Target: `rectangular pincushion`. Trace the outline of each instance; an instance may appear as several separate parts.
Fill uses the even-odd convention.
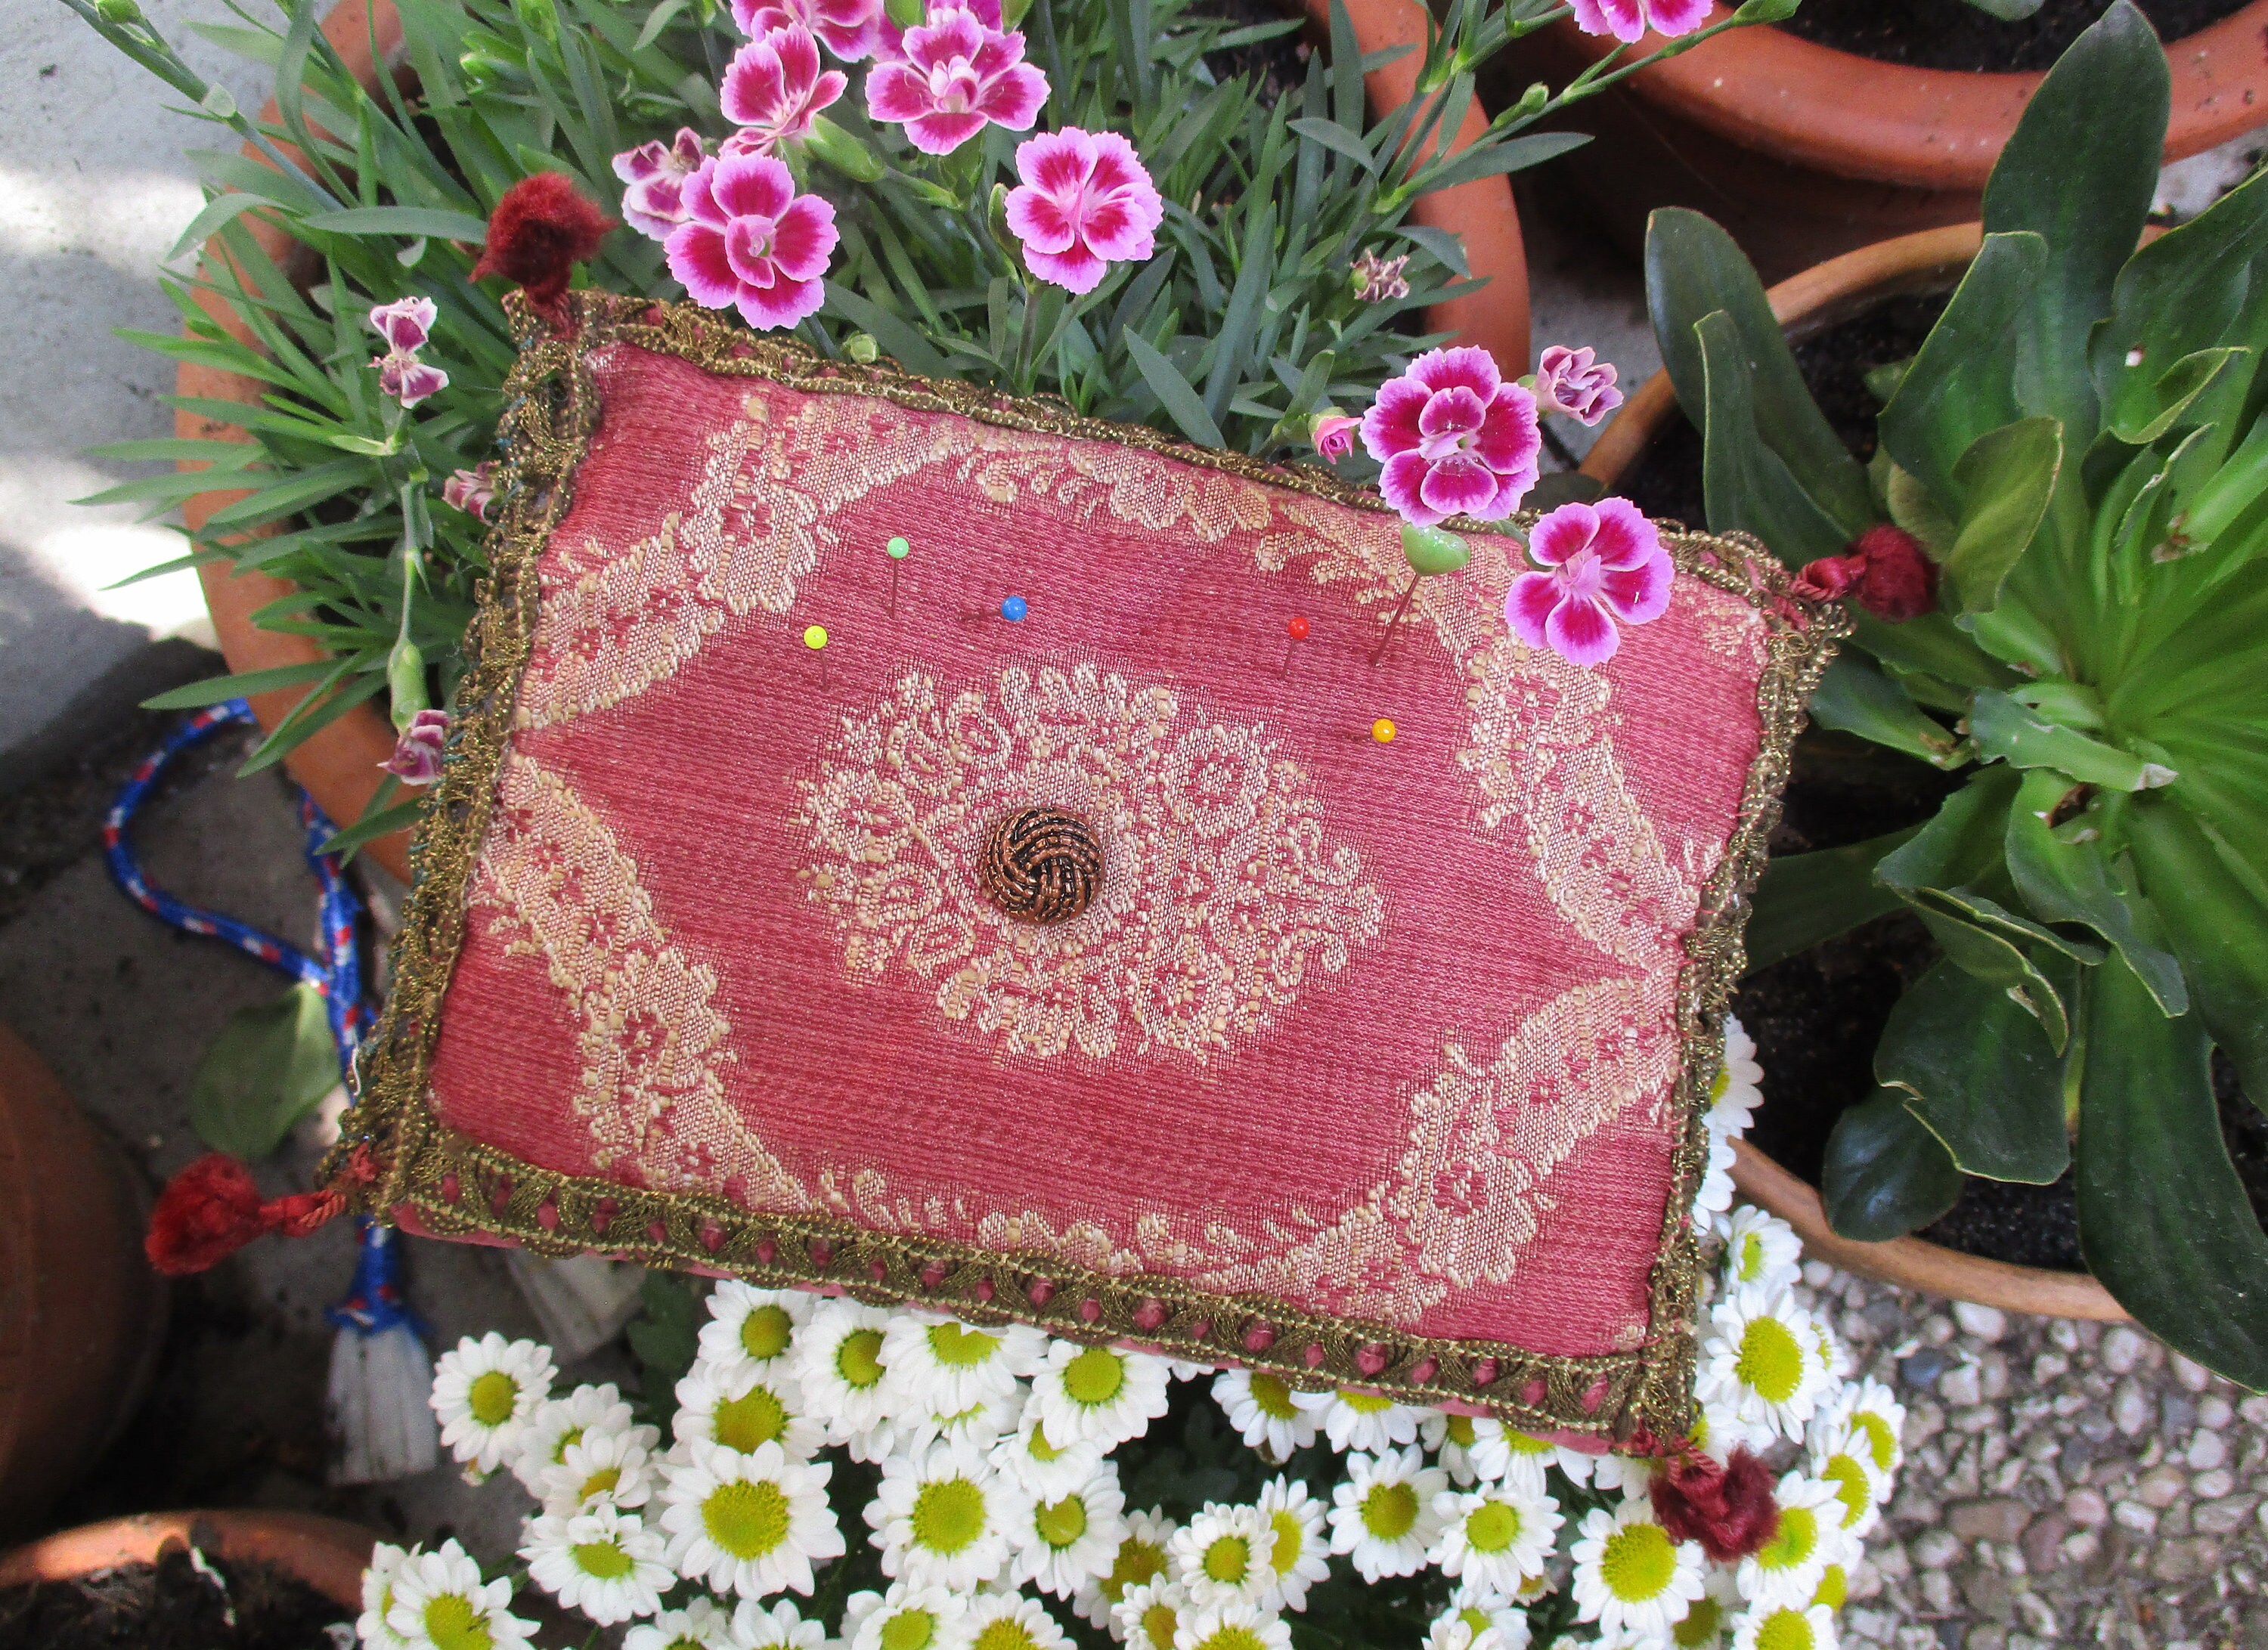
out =
[[[424,818],[388,1014],[365,1053],[351,1134],[385,1169],[373,1202],[421,1229],[836,1289],[1486,1410],[1531,1426],[1606,1436],[1679,1424],[1689,1403],[1696,1262],[1690,1219],[1724,998],[1740,970],[1739,897],[1760,867],[1791,741],[1834,627],[1793,600],[1752,544],[1673,535],[1674,600],[1597,670],[1520,645],[1501,616],[1520,543],[1478,529],[1463,573],[1425,580],[1380,664],[1369,660],[1409,577],[1394,516],[1314,468],[1278,469],[1035,403],[821,359],[687,309],[581,293],[571,337],[534,334],[511,387],[503,505],[445,775]],[[1011,915],[1020,899],[1052,901],[1045,924]]]

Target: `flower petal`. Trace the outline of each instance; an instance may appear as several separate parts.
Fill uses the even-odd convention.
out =
[[[902,63],[882,63],[867,72],[866,97],[869,117],[879,122],[903,123],[930,111],[935,106],[925,80],[913,69]]]
[[[1595,507],[1597,525],[1591,544],[1607,568],[1623,569],[1638,567],[1660,552],[1659,530],[1632,502],[1621,497],[1602,498]]]
[[[1505,613],[1509,629],[1519,640],[1532,647],[1548,646],[1546,624],[1563,597],[1559,582],[1551,573],[1530,571],[1514,577],[1507,593]]]
[[[1425,437],[1434,438],[1463,434],[1479,431],[1490,410],[1477,394],[1462,387],[1454,387],[1431,394],[1419,416],[1419,430]]]
[[[1419,489],[1425,506],[1443,516],[1470,512],[1490,519],[1501,486],[1501,478],[1477,460],[1466,454],[1453,454],[1432,462]]]
[[[709,308],[724,308],[736,302],[741,285],[727,256],[723,231],[696,221],[679,226],[666,241],[666,256],[672,276],[682,284],[694,302]]]
[[[1067,249],[1053,252],[1041,250],[1027,243],[1025,250],[1026,264],[1036,276],[1080,296],[1098,286],[1107,270],[1107,264],[1082,243],[1075,241]]]
[[[1548,644],[1572,663],[1587,667],[1600,665],[1613,656],[1619,646],[1619,633],[1610,615],[1602,605],[1589,600],[1570,597],[1556,606],[1544,629]]]
[[[973,112],[957,114],[937,112],[920,114],[904,122],[904,128],[914,147],[930,155],[946,155],[979,133],[988,122],[984,115]]]
[[[1407,374],[1432,392],[1460,387],[1470,389],[1484,401],[1493,400],[1503,380],[1491,353],[1476,345],[1435,349],[1418,357]]]
[[[767,155],[738,155],[718,160],[710,188],[718,207],[732,217],[758,217],[775,220],[785,210],[795,194],[792,177],[784,162]]]
[[[773,255],[784,276],[798,282],[813,280],[823,274],[839,239],[834,205],[819,195],[799,195],[774,224]]]
[[[750,327],[761,330],[792,327],[823,306],[824,282],[816,279],[803,281],[779,280],[767,289],[745,289],[737,301],[740,313]]]
[[[1373,459],[1383,464],[1396,454],[1414,450],[1422,441],[1420,421],[1430,395],[1423,386],[1406,377],[1389,380],[1381,387],[1372,406],[1363,415],[1361,429],[1365,446]]]
[[[1492,468],[1506,475],[1534,467],[1541,450],[1541,431],[1535,398],[1528,391],[1516,385],[1502,386],[1490,401],[1473,451]]]
[[[1437,510],[1426,503],[1421,491],[1432,468],[1415,449],[1394,453],[1385,460],[1379,483],[1381,496],[1405,519],[1419,527],[1437,524],[1447,512]],[[1368,446],[1368,431],[1366,424],[1366,445]]]
[[[975,108],[995,122],[1009,129],[1022,130],[1031,129],[1048,98],[1049,87],[1044,74],[1034,65],[1017,63],[981,88]]]
[[[1075,226],[1056,197],[1041,189],[1026,184],[1010,191],[1004,210],[1009,228],[1028,249],[1059,254],[1069,247],[1076,238]]]
[[[1589,504],[1572,500],[1544,515],[1529,533],[1529,555],[1545,567],[1561,564],[1575,553],[1589,545],[1598,530],[1598,515]]]
[[[1635,625],[1651,622],[1668,609],[1673,591],[1673,570],[1667,553],[1657,548],[1653,556],[1635,568],[1609,570],[1600,581],[1599,597],[1624,623]]]

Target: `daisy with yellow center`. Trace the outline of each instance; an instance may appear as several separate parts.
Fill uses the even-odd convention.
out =
[[[1098,1628],[1110,1627],[1114,1610],[1131,1586],[1170,1580],[1167,1547],[1177,1527],[1157,1508],[1129,1511],[1125,1515],[1127,1528],[1108,1570],[1081,1587],[1073,1598],[1073,1607],[1083,1618]]]
[[[1019,1379],[1034,1374],[1047,1351],[1047,1337],[1028,1326],[976,1327],[940,1315],[908,1311],[894,1315],[886,1332],[882,1352],[892,1407],[903,1411],[955,1413],[1012,1394]]]
[[[1035,1407],[1028,1404],[1016,1431],[999,1439],[991,1448],[990,1458],[995,1469],[1020,1483],[1036,1502],[1054,1501],[1081,1491],[1106,1469],[1102,1451],[1091,1441],[1080,1440],[1059,1447],[1049,1437]]]
[[[452,1538],[431,1553],[414,1551],[404,1554],[393,1573],[386,1624],[394,1634],[423,1650],[512,1650],[527,1644],[536,1624],[508,1612],[513,1587],[508,1577],[483,1582],[478,1564]]]
[[[1416,1443],[1422,1411],[1381,1396],[1353,1389],[1341,1389],[1331,1393],[1298,1395],[1297,1402],[1314,1411],[1333,1448],[1343,1452],[1357,1450],[1373,1454]]]
[[[1557,1466],[1574,1486],[1589,1485],[1598,1458],[1513,1429],[1497,1422],[1477,1426],[1470,1455],[1479,1477],[1484,1481],[1504,1480],[1517,1474],[1532,1477],[1539,1491],[1543,1486],[1546,1470]]]
[[[1493,1592],[1469,1587],[1460,1587],[1447,1608],[1430,1624],[1425,1650],[1526,1650],[1532,1635],[1526,1612]]]
[[[968,1650],[968,1596],[935,1584],[915,1585],[901,1580],[880,1595],[871,1591],[854,1594],[846,1602],[841,1640],[846,1650]]]
[[[580,1439],[587,1429],[623,1432],[633,1425],[632,1411],[612,1383],[579,1386],[563,1396],[549,1398],[537,1406],[523,1432],[511,1463],[515,1477],[532,1496],[542,1500],[549,1470],[563,1462],[567,1447]]]
[[[1758,1605],[1735,1617],[1732,1624],[1734,1650],[1836,1650],[1837,1638],[1831,1611],[1822,1604],[1802,1609],[1785,1605],[1765,1606]]]
[[[1817,1447],[1826,1433],[1840,1429],[1859,1445],[1858,1452],[1885,1483],[1903,1462],[1902,1433],[1906,1412],[1888,1387],[1870,1376],[1843,1387],[1815,1418],[1814,1448]]]
[[[568,1515],[601,1502],[632,1509],[644,1506],[652,1495],[656,1469],[651,1452],[659,1440],[658,1429],[645,1425],[589,1428],[565,1448],[562,1460],[548,1470],[541,1482],[541,1499],[546,1512]]]
[[[1771,1541],[1740,1562],[1735,1578],[1741,1594],[1754,1603],[1806,1605],[1814,1598],[1828,1564],[1840,1561],[1845,1552],[1840,1506],[1833,1485],[1800,1472],[1784,1475],[1773,1491],[1779,1511],[1778,1529]]]
[[[636,1514],[604,1503],[571,1516],[546,1513],[529,1521],[519,1556],[528,1563],[530,1579],[569,1609],[578,1610],[599,1625],[611,1625],[659,1611],[660,1597],[678,1579],[665,1559],[666,1542],[659,1531],[648,1528]]]
[[[431,1403],[441,1428],[440,1440],[471,1476],[484,1477],[514,1456],[526,1428],[548,1396],[556,1373],[549,1350],[529,1340],[510,1341],[493,1330],[476,1341],[468,1336],[436,1362]]]
[[[1822,1429],[1815,1421],[1810,1434],[1815,1443],[1806,1466],[1810,1476],[1833,1487],[1841,1533],[1853,1539],[1863,1538],[1880,1522],[1880,1507],[1889,1488],[1887,1477],[1875,1470],[1873,1439],[1845,1423]]]
[[[853,1460],[880,1462],[895,1441],[889,1415],[882,1348],[890,1320],[888,1315],[852,1300],[831,1299],[819,1301],[795,1337],[794,1375],[806,1415],[824,1427],[827,1443],[848,1446]]]
[[[1348,1477],[1334,1487],[1334,1506],[1329,1514],[1333,1553],[1347,1556],[1366,1581],[1415,1573],[1425,1564],[1427,1552],[1440,1534],[1440,1519],[1434,1509],[1436,1498],[1449,1488],[1446,1471],[1425,1465],[1420,1451],[1413,1447],[1372,1455],[1358,1452],[1347,1457]]]
[[[783,1598],[768,1608],[755,1599],[743,1600],[734,1611],[731,1624],[731,1650],[825,1650],[829,1643],[823,1622],[806,1619],[794,1603]]]
[[[1461,1488],[1469,1488],[1482,1476],[1476,1462],[1476,1450],[1488,1429],[1502,1432],[1502,1424],[1492,1419],[1433,1409],[1420,1410],[1419,1442],[1434,1455],[1436,1463],[1449,1473],[1453,1484]]]
[[[938,1442],[911,1455],[895,1455],[883,1462],[881,1482],[865,1514],[886,1575],[964,1592],[999,1576],[1008,1563],[1011,1535],[1029,1522],[1031,1510],[1020,1487],[993,1470],[982,1454],[966,1444]]]
[[[1749,1433],[1751,1443],[1780,1437],[1800,1440],[1830,1374],[1821,1361],[1813,1322],[1787,1293],[1742,1288],[1713,1307],[1702,1346],[1697,1394],[1704,1403],[1716,1406]]]
[[[679,1405],[672,1422],[675,1439],[681,1447],[703,1442],[739,1454],[750,1454],[766,1445],[777,1445],[791,1459],[808,1459],[824,1441],[824,1427],[805,1413],[799,1385],[792,1371],[777,1364],[768,1372],[751,1369],[743,1375],[698,1362],[674,1389]]]
[[[980,1593],[972,1599],[961,1641],[968,1650],[1071,1650],[1071,1641],[1039,1601],[1017,1593]]]
[[[1192,1606],[1184,1613],[1175,1638],[1175,1650],[1290,1650],[1292,1641],[1289,1626],[1280,1616],[1249,1601],[1233,1601],[1205,1606]]]
[[[1256,1503],[1272,1536],[1267,1557],[1276,1578],[1261,1602],[1270,1609],[1304,1610],[1309,1588],[1328,1577],[1329,1543],[1327,1505],[1309,1493],[1305,1481],[1288,1481],[1279,1477],[1263,1487]]]
[[[1085,1483],[1064,1495],[1028,1498],[1029,1519],[1014,1532],[1010,1580],[1016,1585],[1030,1582],[1049,1595],[1068,1600],[1112,1569],[1128,1530],[1116,1464],[1106,1463]]]
[[[1312,1443],[1320,1431],[1320,1419],[1314,1408],[1300,1404],[1293,1389],[1281,1377],[1269,1373],[1229,1369],[1214,1376],[1212,1396],[1244,1442],[1273,1462],[1282,1462],[1294,1450]]]
[[[1034,1374],[1031,1398],[1051,1440],[1090,1440],[1106,1451],[1146,1430],[1149,1423],[1167,1412],[1169,1374],[1163,1359],[1140,1352],[1057,1341],[1050,1344],[1045,1363]]]
[[[1723,1650],[1735,1620],[1747,1603],[1740,1593],[1732,1570],[1711,1563],[1705,1576],[1705,1595],[1693,1602],[1686,1616],[1671,1628],[1670,1642],[1679,1650]]]
[[[733,1279],[718,1282],[708,1299],[709,1320],[701,1328],[697,1344],[698,1360],[733,1380],[767,1371],[778,1372],[790,1368],[795,1354],[795,1332],[811,1318],[816,1298],[800,1292],[761,1289]]]
[[[1742,1204],[1732,1210],[1719,1226],[1725,1246],[1719,1269],[1728,1290],[1753,1286],[1772,1291],[1795,1282],[1800,1272],[1801,1250],[1800,1241],[1785,1221],[1751,1205]]]
[[[895,1411],[894,1418],[895,1454],[914,1454],[939,1440],[961,1443],[983,1452],[990,1452],[1001,1439],[1015,1430],[1023,1414],[1031,1408],[1026,1389],[1013,1386],[1007,1393],[988,1395],[957,1411]]]
[[[1112,1609],[1111,1629],[1131,1650],[1174,1650],[1182,1622],[1193,1613],[1185,1590],[1175,1581],[1161,1579],[1130,1585]]]
[[[743,1650],[734,1636],[734,1618],[706,1596],[695,1596],[682,1609],[660,1612],[651,1619],[632,1624],[625,1632],[621,1650]]]
[[[845,1543],[826,1493],[832,1466],[791,1460],[776,1442],[745,1455],[697,1441],[689,1446],[689,1459],[670,1465],[661,1492],[661,1527],[669,1536],[667,1560],[683,1578],[703,1581],[715,1593],[761,1598],[786,1589],[808,1595],[814,1588],[813,1564],[843,1556]]]
[[[1260,1602],[1271,1588],[1278,1576],[1272,1563],[1274,1536],[1268,1521],[1256,1506],[1210,1503],[1176,1532],[1167,1546],[1173,1573],[1197,1607],[1236,1601]]]
[[[409,1650],[407,1639],[394,1632],[387,1618],[393,1603],[393,1581],[411,1551],[382,1542],[376,1544],[362,1576],[362,1610],[355,1624],[358,1641],[364,1650]]]
[[[1429,1559],[1447,1575],[1510,1595],[1529,1577],[1543,1572],[1563,1519],[1554,1499],[1525,1479],[1516,1478],[1484,1485],[1469,1492],[1443,1492],[1434,1498],[1434,1510],[1441,1529],[1429,1552]]]
[[[1667,1639],[1673,1626],[1705,1593],[1705,1558],[1697,1543],[1675,1542],[1655,1520],[1650,1502],[1631,1498],[1612,1511],[1599,1508],[1586,1514],[1572,1548],[1572,1588],[1580,1620],[1598,1623],[1603,1634],[1627,1632],[1658,1641]]]
[[[1711,1130],[1730,1138],[1746,1134],[1756,1109],[1762,1102],[1761,1086],[1762,1072],[1754,1042],[1736,1019],[1728,1016],[1725,1023],[1725,1058],[1711,1084],[1706,1123]]]

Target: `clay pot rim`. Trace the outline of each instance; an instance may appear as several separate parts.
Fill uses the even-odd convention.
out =
[[[1819,1191],[1747,1141],[1736,1141],[1733,1181],[1743,1197],[1789,1223],[1811,1255],[1864,1276],[1977,1304],[2049,1316],[2124,1322],[2132,1316],[2092,1275],[2020,1265],[1977,1256],[1911,1236],[1875,1243],[1844,1238],[1830,1227]],[[1902,292],[1943,290],[1957,279],[1981,246],[1982,225],[1968,224],[1926,231],[1869,245],[1800,273],[1768,291],[1772,312],[1793,337],[1822,330],[1887,298]],[[1581,469],[1609,490],[1679,409],[1667,372],[1659,372],[1622,408],[1588,453]]]
[[[1411,215],[1418,222],[1445,226],[1462,217],[1469,268],[1489,284],[1478,292],[1443,303],[1428,312],[1429,328],[1465,334],[1528,365],[1528,291],[1524,251],[1509,180],[1499,173],[1421,196]],[[284,765],[329,817],[343,826],[357,817],[380,783],[376,769],[394,748],[394,733],[381,711],[365,703],[354,707],[296,748]],[[310,639],[260,630],[250,617],[259,608],[292,593],[297,587],[278,578],[216,562],[198,571],[228,670],[238,673],[328,657]],[[400,32],[391,0],[339,0],[324,21],[324,33],[367,87],[374,85],[382,63],[399,52]],[[1405,40],[1419,0],[1346,0],[1360,37],[1377,49]],[[254,379],[183,364],[176,391],[259,404],[269,387]],[[1416,60],[1408,55],[1366,78],[1371,98],[1407,97],[1417,78]],[[408,831],[372,842],[363,851],[401,880],[410,880]],[[291,688],[255,696],[252,706],[263,731],[271,730],[299,701],[303,690]],[[183,514],[193,528],[242,492],[199,493],[183,503]],[[240,220],[270,255],[280,259],[295,242],[254,215]],[[249,440],[239,426],[176,424],[182,434]],[[1461,148],[1488,124],[1476,101],[1468,110],[1454,142]],[[1328,26],[1329,0],[1303,0],[1307,15]],[[277,107],[271,99],[261,119],[272,125]],[[368,60],[372,38],[379,48],[380,63]],[[185,460],[182,469],[205,468]]]
[[[379,1536],[371,1529],[337,1519],[288,1510],[246,1510],[160,1512],[118,1518],[58,1532],[0,1554],[0,1587],[76,1578],[114,1565],[153,1561],[170,1543],[191,1543],[226,1558],[265,1563],[296,1577],[350,1614],[361,1609],[361,1574]]]
[[[1884,63],[1813,42],[1771,26],[1753,26],[1729,32],[1624,82],[1633,94],[1736,144],[1782,161],[1853,179],[1940,190],[1980,191],[2021,110],[2044,77],[2044,71],[1984,72],[1928,69]],[[2258,47],[2268,21],[2268,0],[2252,0],[2232,15],[2167,46],[2174,85],[2164,158],[2170,161],[2199,153],[2268,122],[2268,61]],[[1552,26],[1560,40],[1595,61],[1617,42],[1586,34],[1564,19]],[[1651,33],[1630,50],[1636,55],[1668,43]],[[1712,4],[1708,20],[1713,26],[1733,15],[1722,4]]]

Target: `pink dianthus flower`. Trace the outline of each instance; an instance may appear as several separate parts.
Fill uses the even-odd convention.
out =
[[[791,327],[817,310],[824,300],[823,276],[838,238],[833,204],[816,195],[797,194],[786,165],[769,156],[746,154],[711,158],[685,182],[683,195],[688,220],[670,235],[665,246],[671,271],[696,302],[711,308],[736,307],[751,327],[761,329]]]
[[[1460,512],[1489,521],[1509,515],[1537,478],[1541,439],[1535,400],[1527,389],[1503,381],[1493,359],[1484,348],[1463,346],[1432,350],[1417,358],[1404,375],[1384,385],[1361,422],[1362,439],[1370,455],[1382,465],[1380,490],[1390,505],[1415,526],[1431,526]]]
[[[1543,568],[1515,576],[1506,597],[1506,618],[1515,637],[1530,646],[1551,648],[1579,666],[1596,666],[1611,658],[1620,646],[1619,626],[1647,623],[1665,612],[1671,596],[1672,566],[1653,524],[1629,500],[1610,497],[1594,505],[1571,501],[1543,516],[1529,535],[1529,554]]]

